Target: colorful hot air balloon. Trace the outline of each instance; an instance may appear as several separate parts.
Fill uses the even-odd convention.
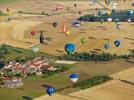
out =
[[[109,49],[110,48],[109,44],[105,44],[104,47],[105,49]]]
[[[32,37],[33,36],[37,33],[37,32],[33,30],[31,32]]]
[[[73,83],[76,83],[78,80],[78,75],[76,74],[72,74],[71,73],[70,78]]]
[[[73,24],[74,27],[78,28],[80,25],[80,21],[74,21]]]
[[[56,90],[52,87],[48,87],[47,89],[47,93],[49,96],[53,96],[52,95],[55,91]]]
[[[114,45],[117,47],[119,47],[121,43],[119,42],[121,41],[118,40],[114,41]]]
[[[72,54],[73,53],[75,49],[75,45],[71,43],[67,43],[65,46],[65,50],[67,53],[68,54]]]
[[[63,33],[67,32],[66,24],[65,24],[61,26],[63,27],[62,28],[61,32]]]
[[[110,4],[112,0],[105,0],[105,2],[108,6]]]

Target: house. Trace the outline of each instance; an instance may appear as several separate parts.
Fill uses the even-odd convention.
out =
[[[22,79],[20,78],[13,79],[7,78],[3,80],[4,82],[4,86],[8,88],[13,88],[18,87],[23,85]]]

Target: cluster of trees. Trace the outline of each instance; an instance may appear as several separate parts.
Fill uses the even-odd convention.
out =
[[[111,60],[123,58],[124,59],[129,59],[130,57],[134,57],[134,51],[133,49],[129,55],[120,55],[120,56],[116,54],[112,54],[108,53],[97,54],[83,53],[75,53],[71,55],[64,55],[59,57],[60,60],[66,60],[81,61],[110,61]]]
[[[89,88],[93,86],[95,86],[99,84],[101,84],[110,80],[112,80],[112,78],[106,75],[98,75],[93,77],[92,77],[89,79],[81,81],[77,83],[76,83],[74,87],[77,88],[79,88],[84,89]]]
[[[84,53],[75,53],[72,55],[64,55],[58,58],[62,60],[67,60],[80,61],[110,61],[111,60],[121,58],[116,54],[113,55],[109,53],[98,54],[94,54]]]
[[[110,15],[106,14],[103,14],[101,17],[101,19],[102,17],[105,23],[110,16],[113,20],[114,23],[115,20],[114,19],[118,18],[120,22],[127,22],[127,16],[128,18],[127,13],[127,11],[122,11],[118,12],[114,13],[116,14],[111,13]],[[77,19],[81,21],[92,22],[100,22],[100,17],[96,16],[95,16],[91,14],[89,15],[81,16],[81,17]],[[134,21],[134,13],[131,17],[131,20]]]

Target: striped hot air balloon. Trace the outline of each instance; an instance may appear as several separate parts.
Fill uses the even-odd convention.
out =
[[[65,24],[63,25],[62,26],[62,30],[60,30],[64,33],[67,32],[66,24]]]
[[[112,0],[105,0],[105,2],[108,6],[110,4]]]

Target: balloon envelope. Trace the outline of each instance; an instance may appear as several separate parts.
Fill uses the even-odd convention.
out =
[[[32,51],[36,53],[37,52],[39,51],[39,48],[35,46],[33,46],[32,49]]]
[[[121,41],[118,40],[114,41],[114,45],[117,47],[119,47],[121,43],[119,42]]]
[[[72,74],[71,73],[70,78],[73,83],[76,83],[78,80],[78,75],[76,74]]]
[[[74,52],[75,46],[74,44],[70,43],[69,43],[65,45],[65,50],[67,53],[68,54],[72,54]]]
[[[52,87],[48,87],[47,89],[47,93],[50,97],[55,91],[56,90]]]
[[[53,22],[52,24],[54,28],[56,28],[58,24],[56,23],[58,22]]]
[[[31,34],[33,37],[36,33],[36,31],[32,30],[31,33]]]
[[[107,20],[108,22],[112,22],[112,18],[108,18]]]
[[[105,49],[109,49],[110,45],[109,47],[109,44],[106,44],[104,45]]]

